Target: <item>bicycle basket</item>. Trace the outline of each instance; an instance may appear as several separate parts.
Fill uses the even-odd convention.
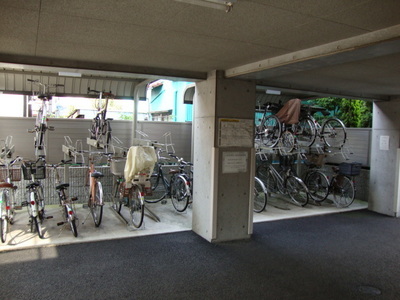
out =
[[[351,163],[346,163],[344,162],[339,164],[339,174],[351,176],[356,176],[360,174],[362,164],[360,163],[355,162]]]
[[[46,177],[46,167],[42,165],[41,166],[37,166],[36,163],[32,162],[24,162],[26,163],[22,164],[22,168],[24,179],[25,180],[30,180],[32,179],[31,175],[33,174],[36,180],[37,179],[45,179]]]
[[[8,170],[10,171],[10,175],[11,181],[21,181],[21,168],[18,166],[13,166]],[[7,182],[7,167],[5,166],[1,166],[0,169],[0,182]]]
[[[126,164],[126,158],[113,158],[110,165],[111,173],[117,176],[123,176],[124,174],[125,162]]]

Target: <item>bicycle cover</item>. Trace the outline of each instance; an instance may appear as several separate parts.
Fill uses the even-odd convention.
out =
[[[149,146],[131,146],[128,152],[127,158],[124,170],[124,176],[126,181],[129,182],[133,180],[138,173],[145,173],[149,176],[151,175],[155,164],[157,160],[156,154],[154,148]]]
[[[286,124],[295,124],[299,122],[300,109],[301,105],[301,100],[296,98],[297,99],[292,99],[285,103],[283,107],[276,113],[276,117],[278,117],[279,121]]]

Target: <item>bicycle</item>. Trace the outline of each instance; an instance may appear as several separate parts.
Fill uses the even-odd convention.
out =
[[[265,208],[267,204],[268,194],[267,190],[263,182],[257,177],[255,177],[254,187],[253,200],[253,211],[257,213],[258,213],[262,212]]]
[[[98,103],[97,107],[96,107],[98,111],[95,117],[93,118],[90,130],[90,139],[95,140],[98,144],[106,147],[110,144],[111,140],[111,130],[112,132],[110,121],[114,119],[106,117],[108,104],[110,98],[114,98],[114,95],[110,92],[99,91],[88,88],[88,93],[96,93],[98,96]],[[103,102],[103,95],[105,98],[105,102],[103,106],[102,100]]]
[[[262,164],[258,166],[256,171],[257,177],[261,179],[265,184],[268,193],[279,193],[285,195],[289,195],[293,203],[302,207],[306,205],[309,200],[309,196],[308,189],[304,182],[298,177],[294,175],[290,167],[282,163],[282,169],[279,173],[272,165],[272,163],[268,162],[264,157]]]
[[[29,200],[22,202],[22,206],[27,206],[29,221],[31,232],[37,231],[38,237],[44,239],[44,231],[42,226],[44,219],[49,219],[53,216],[45,216],[45,205],[43,189],[42,185],[39,179],[45,179],[46,175],[46,171],[45,162],[43,157],[39,157],[35,162],[24,161],[22,165],[23,176],[25,180],[29,180],[30,182],[26,187],[28,195],[27,198]]]
[[[171,200],[174,207],[178,212],[182,212],[186,210],[188,206],[193,193],[193,180],[192,171],[188,172],[185,169],[188,167],[192,167],[193,165],[192,163],[184,161],[184,159],[178,157],[171,153],[169,155],[173,158],[178,161],[178,170],[170,170],[171,177],[170,182],[170,190]]]
[[[53,126],[47,126],[48,110],[48,104],[52,99],[52,95],[48,93],[48,89],[52,87],[55,88],[65,86],[61,84],[46,84],[42,83],[38,80],[26,79],[30,82],[40,87],[40,92],[37,97],[37,98],[41,100],[42,102],[37,114],[36,118],[35,127],[27,132],[35,133],[34,144],[36,157],[42,156],[46,156],[45,134],[47,130],[51,131],[55,130]]]
[[[333,201],[337,207],[344,208],[349,206],[354,202],[356,191],[354,183],[354,176],[360,175],[361,168],[361,164],[357,163],[342,163],[337,167],[332,167],[333,174],[330,182],[326,175],[320,171],[315,171],[309,172],[305,178],[305,182],[309,187],[311,195],[318,195],[313,199],[317,202],[321,202],[327,199],[331,193],[333,196]]]
[[[14,224],[15,208],[16,210],[15,201],[15,190],[18,188],[11,182],[20,181],[21,179],[21,171],[20,167],[14,168],[15,164],[21,161],[23,158],[18,157],[13,160],[8,162],[7,161],[3,161],[4,164],[0,170],[0,214],[1,220],[0,225],[1,239],[2,243],[6,243],[7,234],[12,224]]]
[[[68,223],[74,237],[78,236],[77,226],[76,222],[78,218],[75,212],[76,211],[74,203],[79,198],[75,197],[69,198],[67,194],[67,188],[69,187],[69,183],[61,183],[60,176],[58,170],[59,167],[71,162],[72,161],[66,161],[62,160],[59,164],[49,165],[54,168],[55,174],[56,184],[55,188],[57,192],[59,199],[63,221],[57,223],[57,227]]]
[[[102,185],[100,181],[100,178],[104,177],[103,173],[95,170],[95,156],[99,154],[104,156],[104,153],[92,153],[89,156],[89,167],[88,171],[89,185],[89,193],[88,206],[90,210],[90,215],[91,213],[95,226],[95,227],[99,227],[101,223],[102,219],[104,202],[103,201],[103,190]],[[86,222],[84,220],[83,224]]]
[[[296,129],[296,135],[299,143],[306,147],[311,147],[315,142],[318,137],[327,147],[342,148],[346,141],[347,135],[346,128],[343,122],[336,117],[329,117],[323,121],[322,125],[312,116],[316,113],[321,113],[325,116],[330,114],[323,108],[308,106],[303,106],[300,115],[300,120]]]

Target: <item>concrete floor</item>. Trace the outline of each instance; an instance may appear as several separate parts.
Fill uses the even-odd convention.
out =
[[[146,213],[143,226],[138,229],[127,226],[116,214],[111,208],[109,203],[105,204],[102,223],[98,228],[95,227],[88,209],[76,204],[77,214],[79,218],[78,233],[78,237],[74,237],[69,229],[68,225],[57,226],[57,223],[61,221],[61,212],[59,206],[46,206],[46,214],[54,218],[45,220],[43,225],[45,229],[45,239],[40,239],[36,233],[31,233],[28,224],[28,216],[26,210],[17,211],[15,223],[11,227],[11,232],[8,234],[6,243],[0,245],[0,251],[8,251],[27,248],[51,246],[74,243],[80,243],[114,239],[126,238],[191,230],[192,222],[192,211],[190,207],[183,213],[176,212],[169,200],[167,204],[146,204],[149,209],[160,218],[160,223],[150,217],[150,213]],[[350,207],[342,209],[334,207],[332,204],[324,203],[320,206],[310,204],[305,207],[299,207],[281,199],[275,198],[270,198],[266,210],[261,213],[255,213],[253,218],[254,222],[261,222],[325,214],[342,212],[367,208],[367,203],[356,200]],[[127,217],[127,209],[123,207],[122,210]]]

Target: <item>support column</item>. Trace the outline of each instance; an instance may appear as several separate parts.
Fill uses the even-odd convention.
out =
[[[251,193],[254,182],[254,147],[253,143],[254,123],[255,91],[255,84],[250,82],[224,78],[218,71],[210,73],[207,80],[196,84],[194,126],[194,162],[195,166],[194,175],[193,222],[192,227],[194,232],[211,242],[218,242],[243,239],[249,238],[252,232],[252,201]]]
[[[399,117],[400,111],[400,98],[385,102],[374,102],[373,113],[373,123],[371,143],[371,160],[369,209],[379,213],[391,216],[400,216],[400,179],[400,123]]]

